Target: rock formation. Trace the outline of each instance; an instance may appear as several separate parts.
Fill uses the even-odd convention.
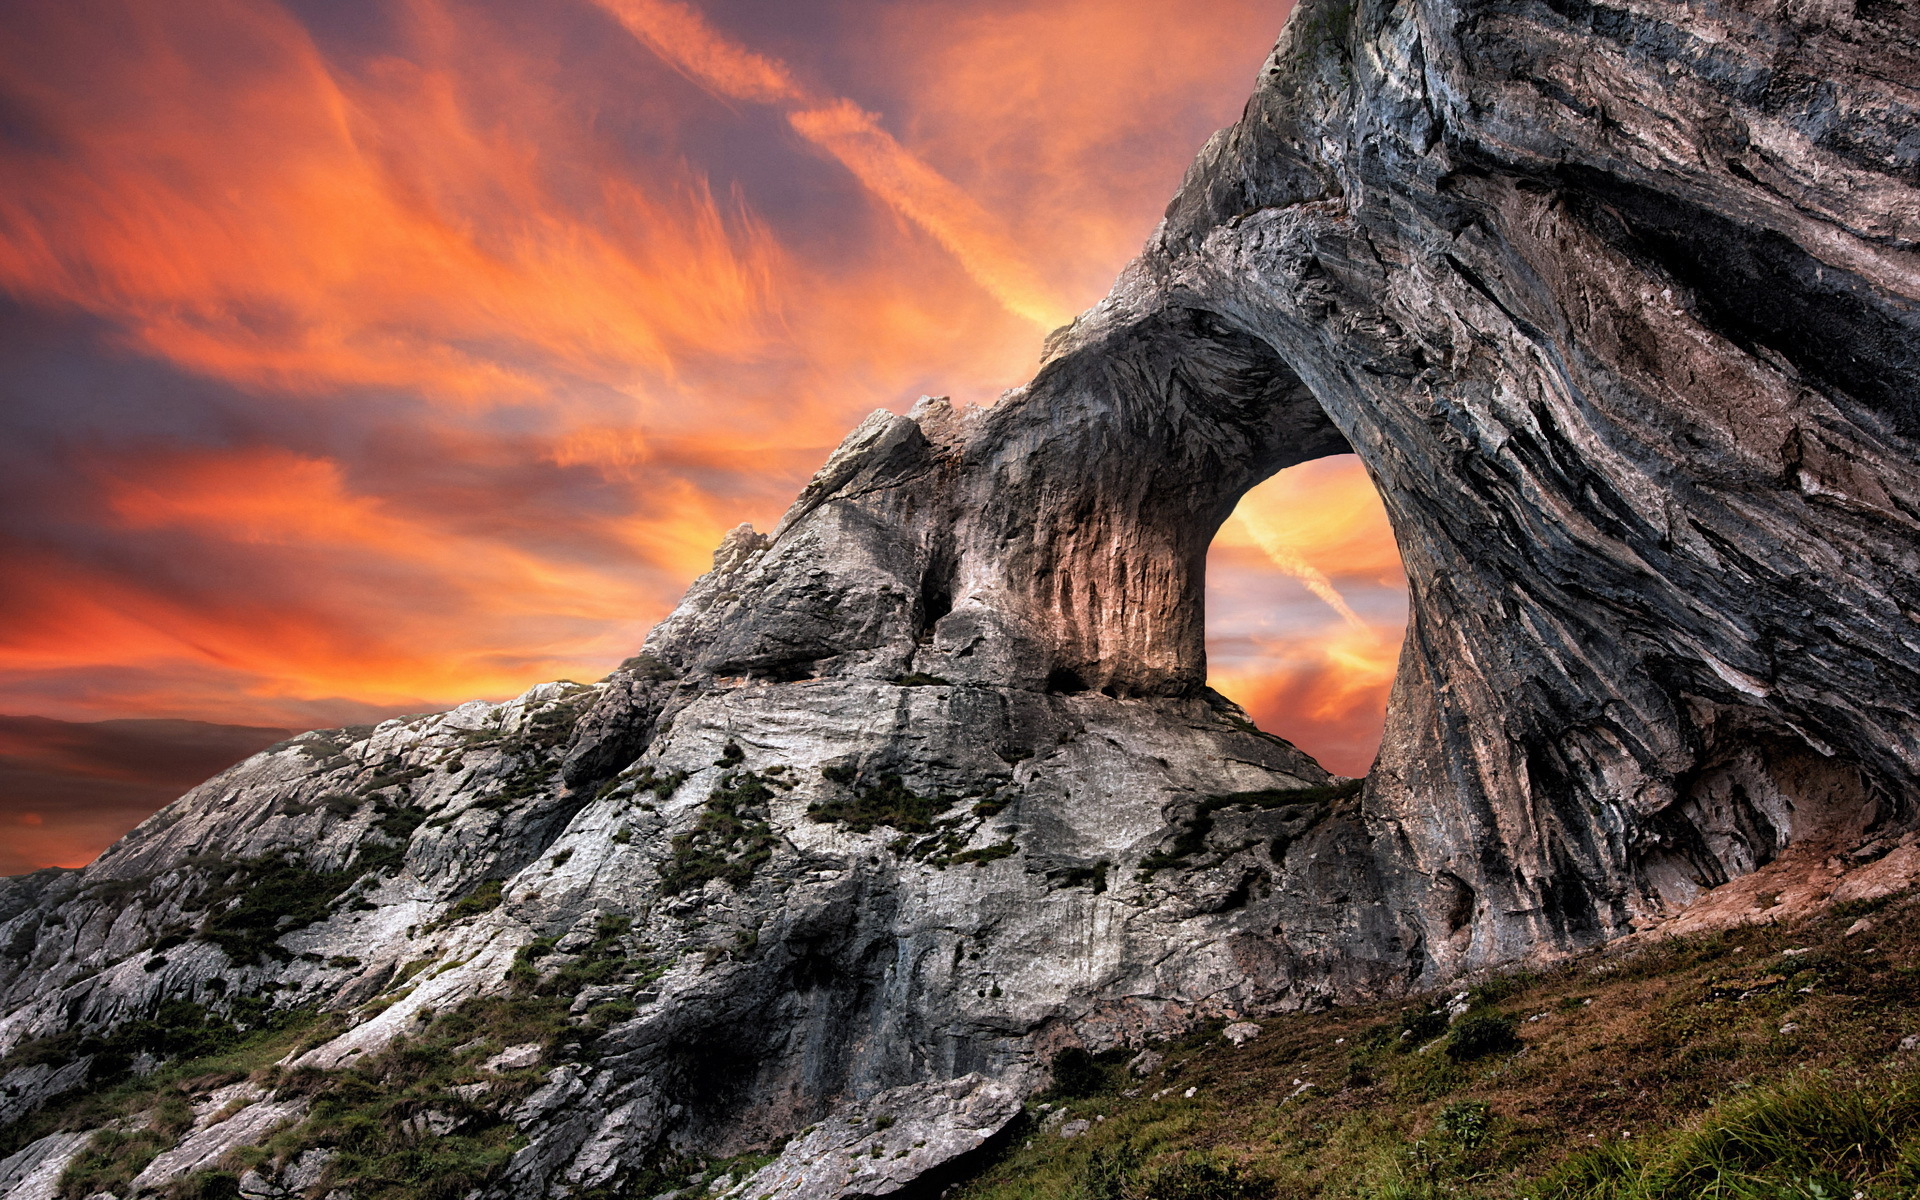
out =
[[[249,1173],[257,1194],[323,1193],[343,1176],[309,1096],[491,999],[553,1022],[521,1044],[481,1026],[446,1059],[459,1080],[403,1118],[420,1139],[513,1133],[483,1195],[575,1194],[660,1183],[660,1164],[793,1142],[719,1191],[817,1197],[890,1194],[992,1137],[1059,1047],[1133,1045],[1191,1022],[1386,993],[1625,935],[1768,863],[1830,860],[1826,888],[1845,888],[1847,864],[1910,858],[1920,760],[1920,137],[1920,12],[1899,4],[1308,0],[1291,19],[1240,122],[1208,142],[1151,242],[1103,302],[1053,338],[1041,373],[994,408],[875,414],[850,435],[770,535],[739,529],[638,656],[597,685],[546,684],[509,703],[296,738],[195,789],[80,872],[45,872],[0,884],[5,1119],[164,1051],[156,1013],[245,1024],[304,1007],[336,1014],[271,1083],[234,1097],[249,1137],[305,1146]],[[1201,601],[1206,545],[1243,491],[1286,465],[1353,450],[1385,499],[1411,583],[1412,615],[1378,764],[1364,783],[1336,779],[1205,688]],[[224,1161],[237,1118],[186,1127],[132,1190]],[[0,1164],[0,1187],[41,1196],[85,1139],[54,1131]]]

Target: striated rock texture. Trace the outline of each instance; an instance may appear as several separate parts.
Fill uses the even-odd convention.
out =
[[[189,793],[85,869],[0,883],[0,1102],[10,1119],[244,1027],[325,1012],[280,1067],[188,1123],[116,1118],[156,1146],[120,1186],[123,1199],[195,1171],[245,1168],[248,1195],[379,1194],[374,1158],[402,1145],[478,1195],[904,1195],[1006,1126],[1058,1047],[1137,1045],[1193,1022],[1397,991],[1630,933],[1733,878],[1803,856],[1836,888],[1851,865],[1910,858],[1920,743],[1920,202],[1920,14],[1892,4],[1313,3],[1294,14],[1241,122],[1208,143],[1147,249],[1101,304],[1054,337],[1040,375],[989,411],[929,402],[856,428],[770,535],[739,529],[639,655],[598,685],[546,684],[509,703],[295,738]],[[1393,519],[1412,586],[1412,617],[1379,763],[1364,785],[1336,779],[1205,688],[1201,601],[1206,545],[1243,491],[1285,466],[1350,449],[1368,464]],[[51,1192],[86,1140],[18,1124],[0,1178]],[[719,1173],[707,1160],[785,1145]]]

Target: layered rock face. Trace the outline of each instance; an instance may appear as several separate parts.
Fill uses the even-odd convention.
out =
[[[720,1191],[799,1196],[889,1195],[1001,1129],[1055,1048],[1136,1043],[1194,1021],[1385,993],[1618,936],[1783,856],[1882,855],[1912,827],[1920,750],[1920,383],[1915,14],[1897,6],[1421,2],[1346,6],[1318,0],[1295,13],[1241,122],[1208,143],[1151,243],[1104,302],[1054,337],[1040,375],[988,411],[930,401],[855,429],[770,535],[738,530],[640,655],[598,685],[547,684],[512,702],[293,740],[189,793],[80,873],[45,873],[0,884],[0,1048],[16,1050],[7,1119],[149,1050],[115,1033],[183,1001],[248,1022],[307,1007],[337,1016],[286,1064],[305,1083],[235,1098],[254,1125],[196,1124],[130,1190],[222,1162],[237,1134],[306,1147],[254,1170],[255,1191],[326,1191],[347,1175],[308,1097],[488,1002],[551,1027],[469,1031],[448,1052],[448,1086],[406,1114],[411,1137],[515,1139],[482,1190],[496,1196],[638,1188],[678,1154],[732,1155],[812,1130]],[[1379,762],[1363,788],[1329,775],[1204,687],[1202,575],[1207,544],[1242,492],[1284,466],[1351,449],[1367,463],[1393,520],[1412,588],[1412,617]],[[82,1142],[54,1132],[0,1165],[0,1185],[49,1187]]]
[[[1911,7],[1581,3],[1437,4],[1302,9],[1241,123],[1209,144],[1146,256],[1091,323],[1106,328],[1191,296],[1279,350],[1369,466],[1392,516],[1413,589],[1412,617],[1367,815],[1412,871],[1435,968],[1462,968],[1622,933],[1639,917],[1769,860],[1793,842],[1833,844],[1911,821],[1917,745],[1916,420],[1920,415],[1915,122],[1919,17]]]

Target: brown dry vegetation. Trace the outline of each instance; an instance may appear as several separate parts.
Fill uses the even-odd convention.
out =
[[[956,1200],[1232,1200],[1351,1197],[1381,1200],[1447,1197],[1620,1199],[1696,1197],[1879,1200],[1920,1195],[1920,1050],[1901,1050],[1901,1040],[1920,1032],[1920,908],[1910,896],[1876,906],[1845,906],[1807,923],[1613,948],[1541,972],[1490,980],[1469,991],[1472,1014],[1513,1018],[1520,1049],[1462,1057],[1434,1009],[1465,988],[1404,1002],[1264,1019],[1260,1036],[1236,1049],[1212,1026],[1162,1049],[1167,1064],[1146,1079],[1131,1077],[1111,1053],[1097,1094],[1062,1100],[1071,1118],[1095,1122],[1082,1136],[1061,1138],[1058,1114],[1036,1102],[1005,1152],[954,1195]]]

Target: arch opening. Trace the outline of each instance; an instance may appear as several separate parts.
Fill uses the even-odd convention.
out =
[[[1338,775],[1365,775],[1377,754],[1407,621],[1408,589],[1400,554],[1380,496],[1356,454],[1322,457],[1283,470],[1245,492],[1209,546],[1204,574],[1208,685],[1245,708],[1261,728],[1290,740]]]

